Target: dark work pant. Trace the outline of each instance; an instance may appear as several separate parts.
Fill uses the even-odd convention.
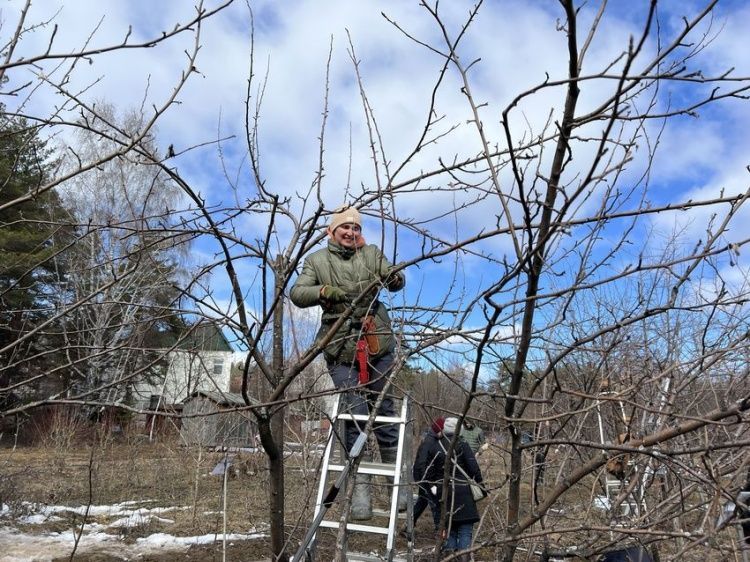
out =
[[[328,369],[336,389],[341,390],[351,389],[341,394],[339,411],[359,415],[369,415],[371,409],[375,403],[386,382],[386,377],[390,375],[393,367],[394,358],[392,353],[388,353],[380,358],[372,359],[368,366],[370,383],[364,387],[356,389],[359,384],[359,370],[357,364],[344,364],[328,363]],[[380,448],[389,448],[396,447],[398,443],[398,429],[396,425],[375,423],[374,432]],[[345,422],[345,445],[347,450],[351,449],[366,421]],[[378,416],[395,416],[393,399],[388,394],[383,400],[377,413]]]
[[[473,531],[473,523],[458,523],[451,526],[449,534],[444,547],[444,552],[448,553],[459,550],[465,550],[471,546]]]
[[[417,521],[427,506],[429,505],[432,513],[433,518],[434,528],[438,529],[440,522],[440,499],[437,494],[433,494],[429,486],[420,483],[419,488],[418,498],[414,505],[413,520],[413,524],[416,526]]]

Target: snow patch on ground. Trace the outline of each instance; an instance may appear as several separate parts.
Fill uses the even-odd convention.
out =
[[[24,524],[42,524],[50,522],[60,521],[64,519],[57,516],[52,515],[38,514],[34,514],[19,518],[17,522]]]
[[[152,522],[167,524],[173,524],[174,520],[159,517],[151,515],[134,514],[129,516],[118,519],[112,522],[107,525],[108,528],[132,528],[140,526],[144,526]]]
[[[138,515],[145,517],[149,515],[166,513],[172,511],[190,509],[187,507],[166,507],[146,508],[128,509],[127,506],[137,505],[137,502],[129,501],[117,504],[109,505],[98,505],[73,507],[67,506],[53,506],[39,505],[24,503],[28,508],[41,514],[48,515],[52,515],[58,513],[73,513],[81,516],[86,514],[90,517],[98,517],[133,516]]]
[[[166,548],[173,550],[183,550],[194,544],[207,544],[224,540],[223,535],[212,534],[190,537],[177,537],[163,533],[156,533],[148,537],[136,539],[137,544],[154,548],[160,550]],[[252,533],[248,534],[226,534],[226,541],[247,540],[265,537],[265,533]]]
[[[164,532],[137,539],[135,543],[126,543],[121,535],[105,532],[109,529],[132,528],[155,522],[167,525],[175,521],[157,516],[172,511],[190,509],[186,507],[130,508],[147,502],[129,501],[114,505],[88,506],[88,517],[117,518],[105,524],[90,522],[85,525],[76,550],[78,554],[96,553],[110,556],[116,559],[126,560],[149,554],[185,551],[192,545],[226,541],[250,540],[265,537],[266,534],[255,529],[246,534],[211,534],[189,537],[177,537]],[[82,515],[87,512],[86,506],[73,507],[67,506],[48,506],[27,503],[23,505],[25,514],[13,519],[11,508],[5,505],[0,506],[0,516],[4,524],[0,529],[0,562],[27,562],[32,561],[47,562],[57,558],[69,556],[75,546],[78,529],[61,532],[29,533],[19,531],[15,526],[21,524],[41,524],[64,519],[55,514],[68,512]]]

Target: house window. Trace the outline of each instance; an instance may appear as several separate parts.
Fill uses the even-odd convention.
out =
[[[161,399],[161,395],[151,394],[150,396],[148,409],[151,410],[157,410],[157,409],[162,402]]]
[[[213,363],[213,375],[218,376],[218,375],[222,375],[223,371],[223,366],[224,362],[223,358],[214,358]]]

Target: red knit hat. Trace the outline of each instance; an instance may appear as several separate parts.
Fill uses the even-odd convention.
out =
[[[434,419],[431,425],[431,427],[432,431],[436,434],[441,433],[443,430],[445,419],[444,417],[439,417]]]

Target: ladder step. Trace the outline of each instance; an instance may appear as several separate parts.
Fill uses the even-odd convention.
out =
[[[390,518],[391,512],[389,509],[380,509],[373,506],[372,509],[372,514],[373,518]],[[407,511],[406,510],[402,511],[397,511],[397,519],[401,519],[405,520],[407,517]]]
[[[346,552],[346,560],[349,562],[381,562],[387,559],[386,558],[372,554],[368,554],[355,552]],[[394,562],[406,562],[406,559],[402,558],[397,558],[395,557],[391,559]]]
[[[347,523],[346,527],[347,531],[351,531],[388,535],[389,529],[388,527],[384,527],[351,523]],[[320,522],[320,527],[324,528],[339,529],[341,525],[339,521],[324,520]]]
[[[339,420],[350,421],[361,421],[368,422],[370,415],[360,414],[362,415],[354,414],[341,413],[335,418]],[[400,417],[390,416],[376,416],[374,419],[375,423],[391,423],[395,424],[400,423],[405,423],[404,419]]]
[[[396,470],[394,463],[363,462],[360,462],[357,472],[361,474],[366,474],[386,476],[395,476]],[[345,465],[341,464],[330,464],[327,470],[334,472],[339,472],[344,469]]]
[[[374,508],[372,509],[373,517],[390,517],[391,512],[388,510]],[[399,511],[397,515],[397,519],[407,519],[407,514],[406,510],[402,511]]]

